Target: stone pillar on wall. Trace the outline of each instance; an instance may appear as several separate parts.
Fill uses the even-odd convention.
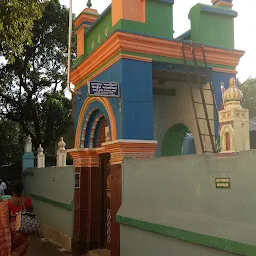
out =
[[[224,110],[219,111],[219,129],[220,143],[221,153],[229,153],[242,151],[250,149],[249,126],[249,113],[248,109],[243,109],[240,104],[243,96],[242,92],[235,86],[235,79],[231,77],[229,89],[225,91],[223,96],[224,104]]]
[[[43,152],[44,151],[41,145],[42,144],[40,144],[37,150],[37,168],[45,168],[45,156]]]
[[[33,168],[34,166],[34,160],[35,158],[33,153],[32,152],[32,144],[30,135],[28,135],[24,148],[24,153],[22,159],[22,169],[23,171],[28,168]]]
[[[63,137],[61,137],[59,142],[58,143],[57,157],[56,162],[56,166],[58,167],[62,167],[66,166],[67,151],[66,151],[65,147],[66,143],[64,142]]]

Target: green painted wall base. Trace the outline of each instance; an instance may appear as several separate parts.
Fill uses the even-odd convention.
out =
[[[123,216],[117,215],[115,220],[122,225],[130,226],[150,232],[179,239],[187,242],[199,245],[218,249],[227,252],[235,253],[235,254],[247,256],[256,256],[256,246],[241,243],[222,238],[215,237],[184,230],[166,226],[148,222],[135,219]]]
[[[30,195],[32,199],[33,199],[44,202],[45,203],[47,203],[57,207],[71,211],[73,210],[73,208],[72,204],[67,204],[55,201],[48,198],[37,195],[31,193]]]

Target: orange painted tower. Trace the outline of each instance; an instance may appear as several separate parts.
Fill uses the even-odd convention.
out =
[[[84,54],[85,40],[83,39],[85,39],[84,35],[87,29],[91,26],[93,22],[95,22],[99,15],[99,14],[97,11],[97,10],[89,8],[85,8],[79,15],[74,22],[74,25],[76,29],[77,41],[77,57],[79,58],[80,56]]]
[[[121,20],[127,20],[136,22],[145,23],[146,21],[146,14],[145,10],[146,6],[146,0],[132,0],[128,1],[124,0],[112,0],[112,24],[113,26],[119,22]]]

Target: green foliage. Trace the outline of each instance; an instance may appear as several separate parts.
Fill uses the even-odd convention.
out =
[[[40,2],[39,0],[0,0],[0,46],[6,59],[14,60],[14,56],[20,55],[23,51],[25,46],[32,43],[31,37],[32,35],[32,29],[35,21],[41,17],[41,13]]]
[[[30,134],[35,149],[41,143],[46,151],[53,151],[54,143],[59,136],[66,132],[66,128],[71,122],[71,101],[64,96],[64,90],[66,86],[66,67],[67,60],[64,54],[67,48],[69,10],[65,7],[61,6],[58,0],[52,0],[42,4],[42,18],[35,22],[32,32],[32,41],[31,45],[25,45],[22,56],[14,56],[14,61],[0,67],[0,116],[19,124],[24,134]],[[72,49],[74,49],[76,43],[74,39]]]
[[[18,124],[14,122],[7,119],[1,119],[0,122],[0,165],[8,165],[20,161],[23,150],[24,140],[23,135]]]
[[[41,130],[44,140],[44,144],[47,145],[48,153],[55,154],[55,145],[56,139],[58,139],[63,133],[70,124],[71,122],[71,101],[64,96],[60,91],[55,93],[46,93],[43,100],[40,105],[41,109],[40,113],[41,115],[40,117],[42,130]]]
[[[241,103],[243,107],[244,108],[249,109],[250,118],[255,117],[256,117],[256,78],[250,78],[245,81],[246,82],[241,83],[238,81],[237,85],[239,89],[243,92],[243,99]]]

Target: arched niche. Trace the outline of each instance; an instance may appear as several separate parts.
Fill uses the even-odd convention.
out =
[[[189,131],[188,127],[182,124],[175,124],[168,129],[164,137],[162,149],[162,156],[175,156],[187,154],[196,154],[195,144],[194,139],[192,135]]]

